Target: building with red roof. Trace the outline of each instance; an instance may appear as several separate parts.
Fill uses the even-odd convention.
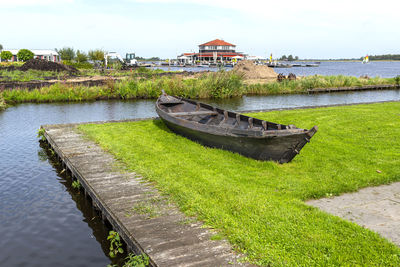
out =
[[[236,45],[227,42],[219,39],[216,39],[199,45],[199,53],[184,53],[177,59],[183,63],[192,63],[196,62],[205,63],[224,63],[228,62],[237,61],[237,59],[243,59],[245,56],[245,54],[241,52],[236,52]]]

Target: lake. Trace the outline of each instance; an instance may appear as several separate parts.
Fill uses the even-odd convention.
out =
[[[276,73],[282,73],[286,75],[293,72],[296,76],[325,75],[343,75],[360,77],[366,75],[370,77],[381,76],[379,77],[388,78],[395,77],[400,74],[400,61],[372,61],[367,64],[363,64],[361,62],[347,62],[349,61],[337,62],[324,61],[319,64],[319,67],[303,67],[281,68],[274,68]],[[165,70],[195,71],[196,72],[209,70],[217,72],[218,68],[178,67],[162,67],[155,67]],[[305,64],[305,62],[292,62],[291,64]],[[233,68],[226,68],[227,70],[231,70]]]

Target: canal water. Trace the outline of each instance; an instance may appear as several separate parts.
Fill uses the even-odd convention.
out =
[[[0,112],[0,266],[105,266],[111,262],[108,256],[108,243],[106,239],[109,229],[102,222],[83,195],[71,187],[71,180],[53,159],[49,150],[43,149],[38,141],[37,132],[40,125],[140,118],[156,116],[153,100],[141,101],[101,101],[88,103],[58,104],[21,104]],[[283,108],[306,106],[343,104],[378,101],[400,100],[400,90],[357,92],[306,95],[298,95],[255,97],[250,97],[209,102],[231,110],[249,110]]]
[[[293,73],[298,76],[323,75],[339,75],[354,76],[358,77],[366,75],[370,77],[374,77],[378,76],[384,78],[391,78],[400,75],[400,61],[372,61],[367,64],[363,64],[361,62],[351,62],[347,61],[343,62],[336,62],[322,61],[318,67],[303,67],[281,68],[274,68],[275,73],[282,73],[286,75]],[[219,68],[191,67],[167,67],[164,66],[160,67],[155,67],[165,70],[170,70],[193,71],[197,72],[210,70],[211,71],[217,71]],[[305,65],[307,62],[289,62],[289,64],[298,64]],[[230,70],[233,68],[226,68],[226,70]]]

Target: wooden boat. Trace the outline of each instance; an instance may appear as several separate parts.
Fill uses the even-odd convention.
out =
[[[291,161],[300,151],[316,132],[318,128],[315,125],[311,130],[300,129],[292,125],[286,125],[278,124],[250,117],[234,112],[228,111],[214,107],[210,105],[183,98],[168,95],[163,92],[156,102],[156,111],[167,127],[176,133],[207,146],[236,152],[245,156],[259,160],[272,160],[281,163],[286,163]]]

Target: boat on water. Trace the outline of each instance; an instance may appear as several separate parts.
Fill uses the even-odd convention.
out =
[[[363,59],[362,63],[364,64],[368,64],[369,62],[369,57],[367,54]]]
[[[156,112],[169,129],[176,133],[207,146],[232,151],[257,160],[270,160],[282,163],[290,162],[310,140],[317,131],[318,127],[316,126],[309,130],[297,128],[296,126],[279,124],[251,117],[234,112],[221,109],[210,105],[179,97],[167,95],[163,92],[156,102]]]

